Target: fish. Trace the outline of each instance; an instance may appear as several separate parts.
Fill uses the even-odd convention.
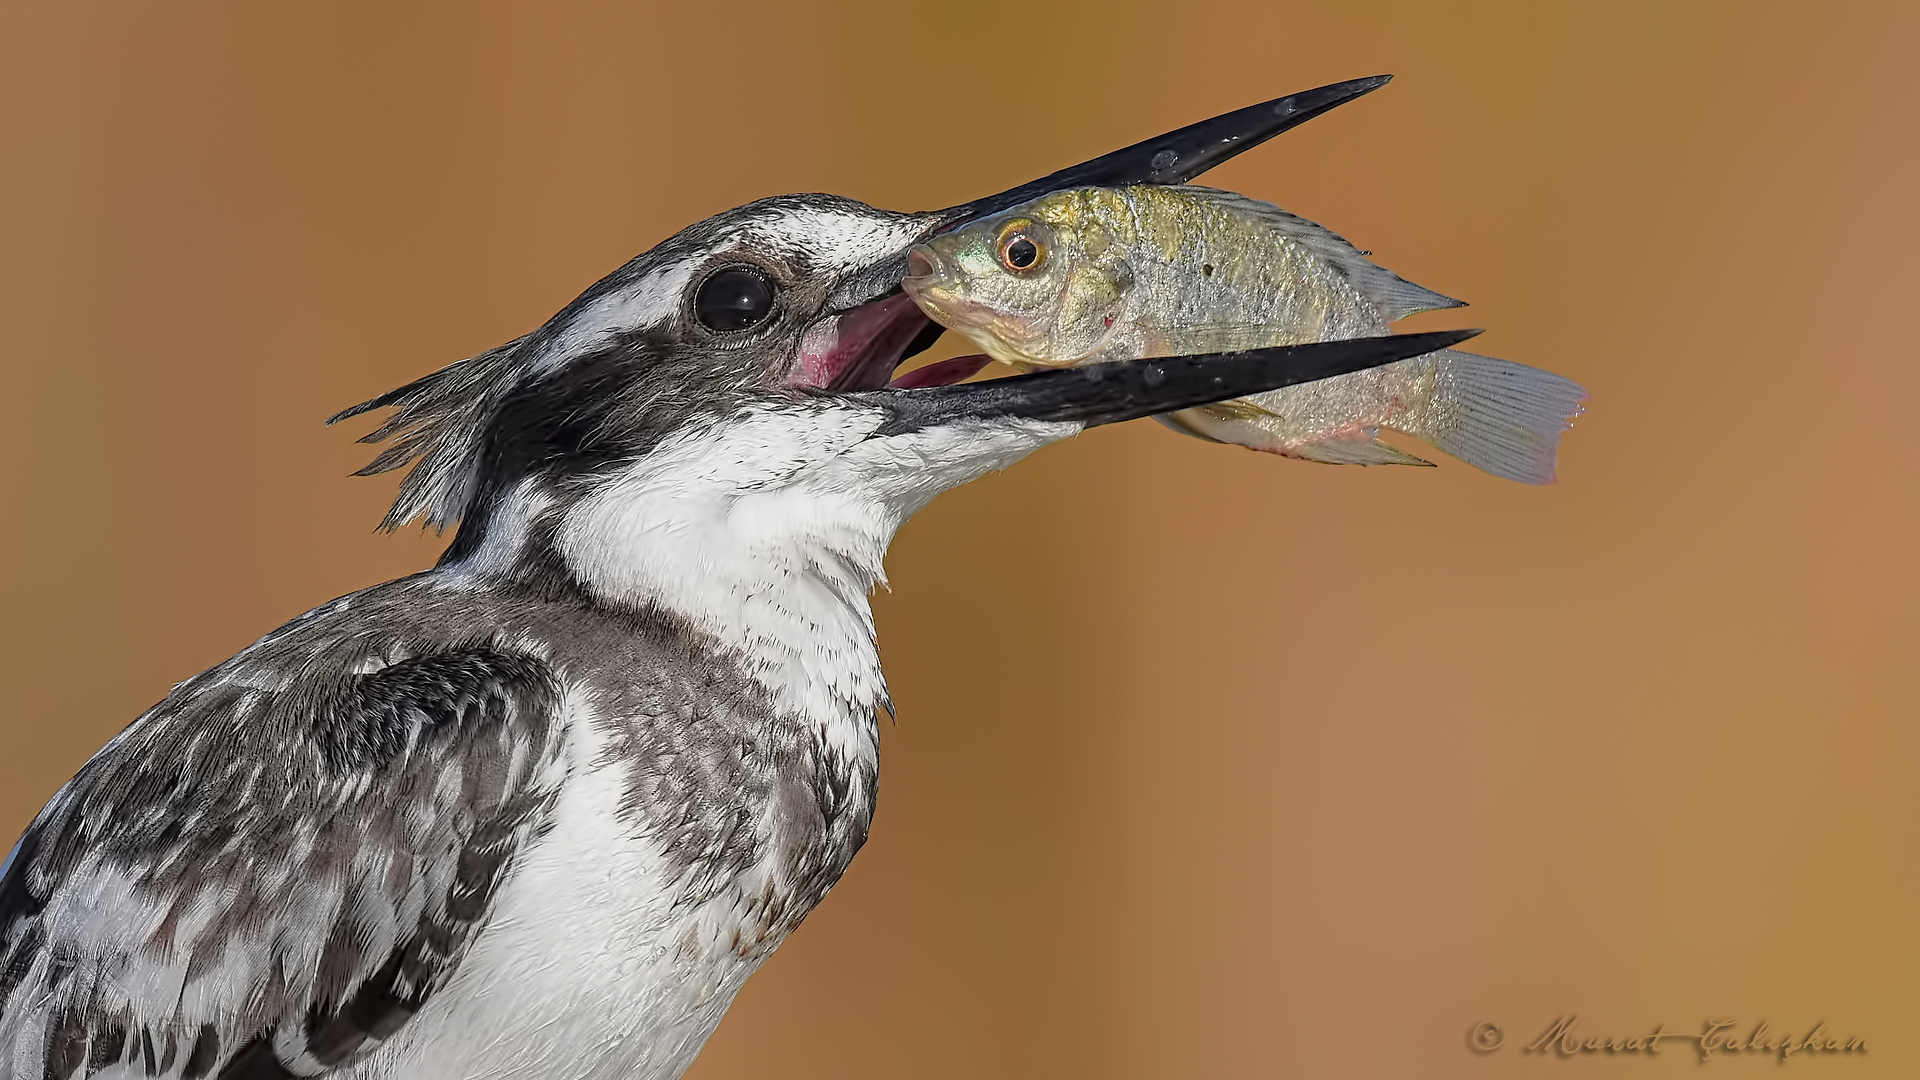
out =
[[[1062,190],[936,236],[911,250],[903,289],[930,319],[971,339],[991,358],[1025,370],[1382,335],[1393,322],[1417,312],[1463,306],[1463,302],[1405,280],[1323,226],[1246,195],[1193,185]],[[1380,439],[1382,427],[1413,436],[1494,476],[1537,485],[1554,481],[1560,436],[1583,411],[1587,393],[1579,384],[1546,370],[1457,350],[1446,350],[1380,367],[1160,417],[1185,435],[1330,465],[1432,465]]]

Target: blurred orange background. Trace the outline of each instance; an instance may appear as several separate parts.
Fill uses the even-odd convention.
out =
[[[1867,1054],[1793,1057],[1794,1075],[1920,1077],[1920,794],[1916,794],[1916,356],[1898,311],[1914,299],[1918,7],[1903,3],[1115,3],[1097,5],[30,4],[0,6],[0,365],[4,365],[4,707],[0,827],[9,839],[103,741],[179,681],[317,602],[429,564],[441,538],[373,534],[394,482],[346,478],[369,452],[318,421],[336,409],[530,330],[602,274],[689,222],[763,194],[824,189],[903,209],[952,204],[1234,106],[1340,79],[1391,71],[1396,81],[1207,177],[1328,224],[1410,278],[1474,303],[1403,327],[1486,326],[1483,351],[1561,371],[1591,388],[1592,410],[1565,440],[1558,486],[1526,489],[1448,461],[1440,470],[1325,468],[1200,444],[1144,423],[1099,431],[942,499],[902,532],[878,612],[899,722],[884,726],[884,792],[872,840],[838,890],[746,989],[691,1077],[1531,1077],[1699,1075],[1690,1049],[1549,1059],[1521,1048],[1569,1012],[1584,1036],[1696,1031],[1713,1017],[1866,1039]],[[1767,1054],[1712,1060],[1713,1076],[1782,1075]],[[1466,1046],[1478,1022],[1506,1031],[1492,1054]]]

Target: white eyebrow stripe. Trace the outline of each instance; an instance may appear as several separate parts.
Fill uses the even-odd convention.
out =
[[[549,368],[569,357],[591,351],[616,335],[666,322],[677,311],[681,297],[695,269],[693,260],[677,260],[591,302],[545,344],[535,364],[536,370]]]

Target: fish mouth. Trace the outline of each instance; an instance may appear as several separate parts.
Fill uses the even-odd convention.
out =
[[[951,271],[944,257],[930,244],[920,244],[909,250],[906,257],[907,275],[901,283],[902,288],[932,320],[948,328],[956,328],[959,323],[997,314],[989,305],[967,296],[956,285],[961,276]]]

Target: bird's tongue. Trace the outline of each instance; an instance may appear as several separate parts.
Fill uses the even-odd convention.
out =
[[[855,308],[815,325],[804,335],[790,379],[790,385],[843,392],[877,389],[891,385],[906,387],[946,385],[970,377],[988,362],[987,357],[964,357],[929,365],[889,382],[909,345],[930,324],[909,296],[898,295]]]

